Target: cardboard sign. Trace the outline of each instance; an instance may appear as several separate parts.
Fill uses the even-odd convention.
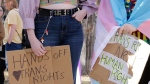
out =
[[[35,56],[31,49],[21,50],[13,51],[9,51],[7,52],[8,60],[8,66],[9,76],[10,84],[73,84],[72,67],[71,63],[70,50],[69,46],[57,46],[55,47],[46,47],[47,53],[43,56]]]
[[[99,82],[101,83],[99,84],[138,84],[147,61],[150,53],[150,45],[149,45],[143,41],[132,36],[127,35],[119,36],[117,32],[111,39],[107,45],[101,53],[98,58],[91,71],[90,76],[92,78]]]

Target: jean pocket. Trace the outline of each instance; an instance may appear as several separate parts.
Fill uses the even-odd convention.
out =
[[[76,19],[71,17],[70,21],[69,19],[69,24],[73,26],[81,26],[81,21],[79,21]]]
[[[37,14],[36,13],[35,22],[47,22],[48,21],[50,16],[44,16]]]
[[[74,20],[80,23],[82,22],[80,21],[79,21],[75,18],[73,18]]]

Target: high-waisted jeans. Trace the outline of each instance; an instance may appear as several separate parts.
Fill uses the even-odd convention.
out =
[[[43,45],[46,46],[53,46],[66,45],[70,45],[71,56],[72,64],[73,75],[74,83],[75,84],[76,78],[76,74],[78,63],[80,56],[81,51],[83,43],[83,34],[81,22],[80,22],[68,15],[64,16],[53,16],[50,20],[50,22],[49,19],[50,16],[42,16],[37,14],[35,20],[35,34],[38,40],[39,38],[39,41],[42,36],[45,30],[46,26],[48,26],[47,31],[48,29],[48,34],[44,34],[43,40],[44,39]],[[49,24],[47,23],[49,22]]]

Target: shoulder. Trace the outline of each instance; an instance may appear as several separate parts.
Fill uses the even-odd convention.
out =
[[[19,11],[17,10],[19,9],[13,9],[9,11],[8,15],[17,15]]]

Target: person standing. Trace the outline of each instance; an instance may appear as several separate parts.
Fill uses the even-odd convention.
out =
[[[0,8],[0,84],[4,84],[5,77],[4,76],[4,71],[6,67],[5,64],[5,49],[2,41],[3,41],[4,36],[5,38],[5,33],[3,25],[2,16],[3,18],[4,12],[5,12],[3,7],[1,5]]]
[[[6,68],[8,68],[7,57],[7,51],[18,50],[19,50],[23,49],[22,42],[22,35],[23,23],[18,10],[18,4],[16,0],[4,0],[4,4],[6,9],[10,11],[9,12],[4,22],[5,36],[5,37],[3,41],[4,45],[5,45],[6,55],[5,57],[6,61]]]
[[[45,50],[44,46],[55,46],[66,45],[70,45],[71,54],[72,66],[73,74],[74,84],[76,84],[75,79],[76,81],[76,73],[79,60],[83,42],[83,32],[81,22],[86,16],[88,17],[97,10],[97,8],[95,4],[94,5],[95,0],[70,0],[20,0],[19,8],[21,17],[22,17],[24,24],[24,29],[26,29],[31,46],[32,49],[35,54],[35,55],[40,56],[44,55],[47,51]],[[79,9],[79,5],[80,5],[82,9],[80,11]]]
[[[150,57],[149,57],[144,70],[140,80],[139,84],[148,84],[148,83],[150,80],[150,76],[146,74],[150,74],[149,70],[150,72]],[[129,19],[132,13],[132,9],[133,10],[135,5],[137,1],[138,0],[125,0],[125,6],[127,14],[127,19]],[[137,30],[138,31],[133,31],[132,35],[133,35],[141,39],[150,45],[150,39],[142,33],[141,32]]]
[[[148,44],[150,44],[150,32],[149,34],[150,28],[149,29],[150,25],[150,8],[149,10],[150,5],[150,1],[148,0],[101,0],[99,7],[98,13],[97,24],[96,33],[96,37],[94,49],[93,56],[92,65],[91,69],[95,63],[97,58],[111,38],[112,36],[117,30],[119,27],[119,35],[125,34],[129,35],[133,35],[144,41]],[[141,80],[139,80],[139,84],[146,84],[148,83],[150,79],[149,72],[150,58],[148,58],[148,60],[142,75],[141,76]],[[92,84],[100,84],[100,83],[92,79],[91,80]]]
[[[22,33],[23,23],[21,18],[19,14],[18,8],[18,4],[16,0],[4,0],[5,2],[4,1],[5,5],[4,3],[6,9],[10,11],[9,12],[5,20],[4,25],[5,33],[5,37],[3,41],[5,45],[6,43],[6,51],[17,50],[23,49],[23,47],[21,43],[22,43]]]

